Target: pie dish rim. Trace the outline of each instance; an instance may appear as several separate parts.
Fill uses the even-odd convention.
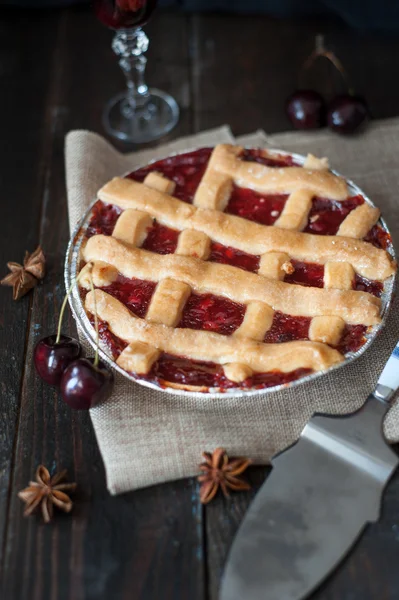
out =
[[[139,376],[135,376],[125,371],[106,353],[105,345],[100,343],[99,353],[102,360],[130,381],[154,390],[189,397],[200,397],[213,398],[251,396],[279,391],[312,381],[359,358],[371,345],[378,334],[384,327],[392,303],[397,277],[397,270],[393,275],[387,278],[383,283],[381,318],[381,322],[371,327],[365,335],[366,341],[356,352],[350,352],[344,355],[344,361],[329,368],[311,373],[287,383],[282,383],[271,387],[243,389],[239,388],[229,388],[223,391],[193,391],[173,387],[173,383],[163,386]],[[67,247],[64,274],[66,289],[70,289],[72,282],[76,278],[80,261],[80,249],[93,207],[99,198],[95,197],[75,227]],[[95,331],[88,317],[79,293],[79,286],[75,284],[69,297],[69,304],[74,318],[78,327],[92,347],[96,349]],[[189,148],[171,153],[167,152],[143,164],[135,166],[134,171],[164,159],[199,150],[205,146]],[[329,169],[332,173],[345,179],[351,195],[361,194],[365,201],[373,207],[377,207],[373,201],[351,180],[345,177],[334,169]],[[301,166],[307,157],[297,153],[266,147],[267,152],[271,155],[290,156]],[[390,231],[384,219],[380,216],[377,224],[391,237]],[[388,246],[387,251],[395,262],[396,255],[392,240]],[[247,151],[254,148],[250,146],[244,146]],[[123,177],[132,171],[130,170],[119,176]]]

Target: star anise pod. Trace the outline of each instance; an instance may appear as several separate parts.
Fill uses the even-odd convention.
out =
[[[41,246],[38,246],[34,252],[30,255],[26,250],[23,264],[25,271],[26,271],[33,275],[36,279],[40,280],[44,278],[45,272],[45,257]]]
[[[7,265],[11,272],[0,281],[1,285],[12,286],[13,288],[13,299],[17,300],[26,294],[31,289],[36,286],[37,282],[36,278],[25,270],[19,263],[9,262]]]
[[[49,523],[53,517],[53,505],[68,513],[72,510],[73,504],[71,500],[65,491],[74,491],[76,488],[76,483],[61,483],[66,477],[67,471],[65,470],[51,477],[46,467],[39,465],[36,471],[36,481],[30,481],[28,487],[18,493],[19,498],[25,502],[26,506],[24,512],[24,516],[30,516],[35,509],[40,505],[43,517],[45,523]]]
[[[31,289],[44,277],[45,271],[45,257],[40,245],[31,255],[27,251],[22,265],[15,262],[8,262],[7,265],[11,272],[3,278],[0,282],[3,285],[9,286],[13,287],[13,299],[17,300],[26,294]]]
[[[208,503],[216,496],[219,486],[226,498],[230,495],[228,490],[240,491],[250,489],[250,485],[239,476],[245,471],[252,461],[244,457],[229,459],[226,452],[223,448],[216,448],[213,453],[204,452],[202,455],[205,461],[198,466],[203,473],[198,476],[198,481],[201,482],[200,495],[200,501],[204,504]]]

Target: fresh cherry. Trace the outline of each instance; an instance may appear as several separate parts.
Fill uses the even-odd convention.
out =
[[[328,124],[330,128],[339,133],[347,134],[355,131],[367,122],[370,116],[366,102],[362,97],[348,94],[343,94],[336,97],[330,104],[328,108],[327,117]]]
[[[40,340],[34,348],[34,361],[36,369],[40,377],[47,383],[55,386],[59,386],[63,373],[67,366],[78,358],[81,353],[81,347],[78,341],[68,336],[60,335],[58,342],[57,335],[52,335]]]
[[[63,373],[60,386],[61,394],[64,401],[72,408],[78,410],[87,410],[95,406],[99,403],[107,399],[111,394],[113,386],[114,378],[112,371],[96,356],[96,358],[79,358],[70,364]]]
[[[286,102],[286,113],[292,124],[297,129],[313,129],[323,127],[325,120],[325,104],[321,95],[315,91],[311,90],[298,90],[289,97]]]
[[[96,334],[96,349],[94,358],[80,358],[81,348],[79,342],[67,336],[61,335],[62,321],[68,298],[70,294],[84,272],[89,273],[91,288],[95,300],[95,294],[92,273],[92,263],[87,263],[68,290],[61,306],[57,334],[43,339],[36,346],[34,352],[34,361],[39,374],[48,384],[59,385],[63,400],[74,409],[86,410],[96,405],[110,396],[113,386],[114,377],[112,372],[104,363],[99,360],[99,328],[96,305],[94,314]]]

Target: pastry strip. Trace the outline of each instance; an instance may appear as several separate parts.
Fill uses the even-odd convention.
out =
[[[240,363],[230,363],[223,366],[224,373],[227,378],[233,382],[240,383],[244,381],[253,375],[252,369],[248,366],[244,364]]]
[[[203,232],[215,241],[257,256],[270,251],[284,252],[297,260],[324,264],[329,261],[349,262],[359,274],[370,279],[382,281],[395,272],[394,264],[387,252],[377,248],[366,242],[337,236],[323,236],[281,229],[277,227],[261,225],[236,216],[222,213],[214,210],[197,208],[168,195],[149,188],[142,184],[125,178],[114,178],[99,191],[98,195],[101,200],[114,204],[124,209],[135,208],[149,213],[163,224],[179,230],[192,229]]]
[[[140,342],[133,342],[126,347],[119,356],[116,361],[117,364],[127,371],[139,374],[146,374],[150,371],[153,364],[160,357],[160,351],[151,345]]]
[[[272,325],[274,314],[274,310],[266,304],[258,301],[254,301],[249,303],[246,310],[243,321],[239,327],[234,333],[233,335],[240,337],[247,337],[259,341],[263,341],[265,335]]]
[[[271,279],[284,280],[285,274],[290,274],[294,272],[294,267],[293,267],[288,254],[279,252],[269,252],[261,255],[258,274]]]
[[[242,187],[250,188],[262,193],[290,193],[300,189],[305,189],[314,196],[326,197],[335,200],[345,200],[348,195],[348,188],[345,180],[325,169],[310,169],[299,166],[285,167],[270,167],[251,161],[242,161],[238,157],[243,148],[226,144],[217,145],[212,153],[211,162],[213,168],[219,172],[230,176],[236,184]]]
[[[151,228],[153,221],[152,217],[147,213],[142,211],[131,209],[129,209],[122,212],[115,225],[112,235],[116,238],[136,246],[141,246],[145,240],[149,229]]]
[[[197,189],[194,197],[193,204],[199,207],[223,211],[227,205],[231,194],[233,183],[233,179],[228,175],[215,169],[218,157],[214,149],[207,164],[206,170]]]
[[[337,232],[337,236],[344,236],[352,238],[361,239],[365,237],[370,230],[377,222],[380,216],[380,212],[379,209],[368,204],[364,203],[350,212],[341,224]]]
[[[333,346],[337,346],[341,339],[345,326],[345,322],[340,317],[330,316],[320,316],[312,319],[309,329],[309,339],[312,341],[322,342]]]
[[[209,165],[196,192],[194,197],[193,204],[201,208],[212,209],[222,211],[226,208],[231,194],[233,183],[231,177],[215,171]]]
[[[126,245],[109,236],[98,235],[90,238],[83,250],[83,257],[86,262],[99,260],[107,262],[112,265],[123,275],[129,278],[136,278],[158,282],[167,277],[185,283],[198,293],[211,293],[225,297],[242,304],[247,304],[253,301],[260,301],[283,313],[298,316],[321,316],[326,314],[340,316],[346,323],[372,325],[380,322],[379,316],[381,301],[371,294],[359,291],[333,290],[301,286],[268,279],[257,274],[248,272],[234,266],[202,261],[195,258],[173,254],[161,255]]]
[[[324,271],[324,289],[334,289],[349,290],[353,289],[353,285],[355,280],[355,273],[353,267],[348,263],[327,262],[325,266]]]
[[[323,158],[319,158],[310,153],[309,153],[306,158],[303,164],[303,168],[307,169],[320,170],[328,170],[329,168],[329,163],[328,158],[324,157]]]
[[[94,285],[98,287],[108,286],[116,280],[118,276],[118,271],[115,267],[108,263],[97,259],[94,263],[91,263],[91,269],[88,263],[81,269],[79,276],[79,285],[87,290],[91,289],[91,278],[93,278]]]
[[[147,312],[146,319],[151,322],[164,324],[174,328],[180,320],[184,306],[192,292],[190,286],[183,282],[168,278],[159,282],[154,292]]]
[[[278,344],[264,344],[245,338],[238,338],[234,336],[225,336],[211,332],[186,329],[175,329],[162,325],[149,323],[142,319],[136,317],[120,302],[111,296],[100,290],[95,290],[97,313],[100,319],[107,322],[112,333],[129,343],[140,342],[150,345],[164,352],[186,357],[193,360],[206,360],[217,364],[242,363],[256,372],[269,372],[274,370],[289,372],[302,368],[310,369],[318,371],[326,369],[343,361],[341,354],[327,345],[308,341],[297,341]],[[94,313],[94,303],[93,292],[89,292],[86,297],[85,304],[87,311]]]
[[[144,180],[144,184],[149,187],[165,193],[171,195],[174,193],[176,186],[175,182],[166,178],[160,173],[153,171],[146,176]]]
[[[301,189],[294,192],[292,192],[286,202],[283,210],[279,217],[273,225],[276,227],[293,230],[300,231],[306,227],[308,219],[308,215],[312,205],[312,194],[307,190]]]
[[[211,240],[206,234],[190,229],[186,229],[180,233],[177,246],[175,253],[176,254],[188,256],[193,256],[205,260],[209,257],[211,246]]]

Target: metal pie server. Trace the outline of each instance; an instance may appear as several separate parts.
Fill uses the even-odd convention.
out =
[[[222,582],[221,600],[300,600],[306,598],[339,563],[363,531],[367,523],[378,520],[383,489],[398,465],[398,457],[385,442],[382,431],[382,423],[390,402],[399,386],[399,343],[394,350],[378,381],[376,388],[359,411],[347,416],[328,416],[317,414],[312,417],[303,430],[298,442],[272,459],[273,470],[259,491],[245,516],[233,543]]]

